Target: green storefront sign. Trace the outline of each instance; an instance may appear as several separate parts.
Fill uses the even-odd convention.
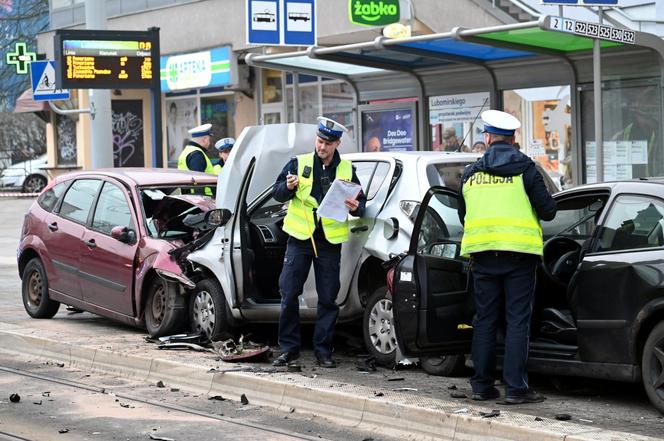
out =
[[[352,23],[365,26],[383,26],[400,21],[400,13],[399,0],[349,0],[349,18]]]

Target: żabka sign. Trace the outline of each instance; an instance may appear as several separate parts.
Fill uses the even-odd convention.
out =
[[[399,22],[400,18],[400,13],[399,0],[349,0],[349,16],[351,23],[366,26],[381,26]]]

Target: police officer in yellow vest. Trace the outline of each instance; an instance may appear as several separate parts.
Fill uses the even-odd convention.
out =
[[[206,154],[210,144],[211,124],[208,123],[188,130],[191,140],[178,157],[178,169],[183,170],[187,170],[203,172],[212,174],[216,174],[212,163]]]
[[[214,173],[218,175],[221,171],[226,162],[235,143],[235,139],[230,137],[226,138],[219,139],[215,144],[215,148],[217,149],[219,158],[213,162]]]
[[[314,351],[320,367],[335,368],[337,363],[331,358],[334,328],[339,310],[336,300],[340,286],[340,258],[342,243],[349,239],[349,223],[317,217],[316,210],[334,179],[351,180],[356,183],[360,183],[350,161],[341,159],[337,151],[343,132],[347,131],[344,126],[328,118],[320,117],[314,152],[297,156],[288,162],[276,180],[272,196],[279,202],[290,201],[283,228],[289,238],[279,285],[282,298],[279,326],[279,341],[282,353],[274,362],[274,366],[284,366],[297,360],[300,354],[299,298],[313,261],[318,298],[317,313],[314,335]],[[364,212],[366,198],[361,191],[357,198],[344,201],[351,215],[361,217]]]
[[[504,404],[533,403],[543,401],[544,397],[529,388],[526,366],[528,355],[530,322],[534,297],[536,269],[542,255],[543,243],[539,219],[550,220],[556,216],[556,206],[532,160],[514,147],[514,133],[521,125],[518,119],[505,112],[490,110],[481,114],[484,125],[484,139],[489,148],[479,160],[467,168],[462,178],[459,216],[465,228],[461,246],[461,255],[470,256],[476,314],[473,323],[472,356],[475,372],[471,380],[474,400],[480,401],[499,398],[500,392],[494,385],[496,361],[496,332],[503,313],[506,322],[503,379],[505,386]]]

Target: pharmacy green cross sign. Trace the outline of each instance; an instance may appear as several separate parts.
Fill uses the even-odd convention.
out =
[[[16,65],[16,74],[27,74],[29,70],[29,63],[36,60],[36,52],[29,52],[25,43],[21,42],[17,42],[15,46],[15,52],[8,52],[6,55],[6,61],[7,65]]]

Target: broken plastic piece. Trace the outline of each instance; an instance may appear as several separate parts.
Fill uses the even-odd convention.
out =
[[[209,396],[208,399],[209,400],[225,401],[225,397],[224,399],[223,396],[219,395],[215,395],[213,396]]]
[[[178,334],[167,336],[163,336],[157,339],[162,343],[192,343],[196,344],[205,342],[202,334],[198,333],[191,333],[189,334]]]
[[[389,378],[386,380],[391,382],[394,381],[402,381],[406,380],[402,377],[391,377],[393,378]]]
[[[572,418],[573,417],[569,414],[563,413],[559,414],[556,414],[555,417],[556,420],[565,421],[571,420]]]
[[[165,385],[162,380],[160,380],[156,383],[156,387],[160,388],[164,388],[165,386]]]
[[[65,428],[61,429],[60,430],[59,428],[58,433],[62,434],[70,432],[69,431],[69,429]]]
[[[463,398],[467,398],[467,396],[465,393],[459,392],[454,392],[450,393],[451,398],[457,398],[455,399]]]
[[[229,339],[217,342],[212,342],[215,351],[219,353],[222,361],[232,362],[257,358],[267,358],[271,352],[269,346],[259,344],[249,341],[244,342],[244,336],[241,336],[237,343],[232,339]]]
[[[20,396],[20,395],[16,393],[12,393],[9,398],[12,403],[16,403],[20,402],[21,397]]]
[[[480,415],[484,418],[489,418],[496,417],[500,415],[500,410],[495,410],[495,409],[490,412],[480,412]]]
[[[164,441],[175,441],[175,439],[167,437],[164,437],[152,434],[153,433],[149,433],[149,437],[151,440]]]
[[[162,343],[158,345],[158,349],[171,349],[176,350],[189,349],[201,352],[212,352],[211,350],[197,344],[192,343],[180,342],[172,342],[168,342]]]
[[[241,397],[240,402],[241,400],[242,405],[246,405],[249,404],[249,400],[247,398],[245,394],[242,394]]]
[[[467,408],[461,408],[453,411],[453,413],[457,414],[468,413],[469,411],[469,409]]]

